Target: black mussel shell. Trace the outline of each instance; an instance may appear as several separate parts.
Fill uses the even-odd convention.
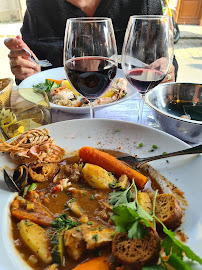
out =
[[[4,179],[7,185],[11,191],[15,191],[14,192],[23,190],[26,185],[27,185],[28,175],[28,167],[26,165],[22,164],[23,165],[19,165],[15,170],[13,174],[13,178],[10,177],[4,169]]]

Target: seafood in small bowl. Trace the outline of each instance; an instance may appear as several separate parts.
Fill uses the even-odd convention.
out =
[[[48,93],[49,99],[51,102],[55,104],[60,106],[75,107],[82,107],[89,106],[88,101],[86,98],[81,95],[73,88],[68,80],[58,80],[46,79],[45,83],[41,83],[37,85],[34,85],[33,87],[42,89]],[[107,91],[95,101],[95,106],[107,104],[115,102],[121,99],[127,95],[127,81],[123,78],[116,78],[111,85]]]

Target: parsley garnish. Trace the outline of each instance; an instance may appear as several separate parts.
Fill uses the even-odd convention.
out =
[[[143,147],[143,143],[139,143],[139,147]]]
[[[49,93],[51,89],[52,90],[53,88],[57,88],[61,85],[54,82],[55,81],[51,82],[50,80],[46,79],[45,82],[46,83],[40,83],[36,85],[33,85],[33,89],[34,87],[36,92],[38,88],[39,89],[40,89],[46,92],[47,93]]]
[[[117,183],[109,183],[109,187],[113,189],[116,184]]]
[[[154,149],[157,149],[159,147],[156,145],[152,145],[153,150]]]
[[[29,224],[30,220],[31,219],[26,219],[25,221],[25,225],[28,226],[32,226],[34,224]]]
[[[93,238],[97,243],[98,239],[98,234],[96,234],[92,236],[92,240]]]
[[[119,191],[113,192],[109,194],[110,198],[109,203],[110,205],[114,205],[114,207],[118,206],[120,204],[124,204],[129,202],[130,200],[131,202],[131,190],[130,192],[131,187],[130,186],[127,190],[123,191]]]
[[[93,225],[93,222],[90,221],[86,223],[89,225]]]
[[[114,213],[111,217],[111,219],[116,226],[116,231],[122,232],[124,233],[128,232],[128,237],[134,239],[136,238],[143,239],[146,234],[147,234],[147,230],[146,227],[150,227],[150,222],[149,224],[148,220],[152,221],[152,217],[140,206],[137,200],[137,189],[133,181],[132,185],[126,190],[124,191],[120,191],[109,194],[114,194],[109,203],[113,205],[115,201],[115,205],[113,209]],[[131,189],[135,189],[136,197],[135,201],[131,202]],[[128,198],[128,193],[130,193],[130,195]],[[116,193],[116,198],[115,196]]]
[[[67,216],[67,214],[62,214],[51,223],[52,230],[58,230],[56,231],[61,232],[63,230],[67,230],[72,228],[75,227],[76,227],[80,224],[77,221],[69,219]]]

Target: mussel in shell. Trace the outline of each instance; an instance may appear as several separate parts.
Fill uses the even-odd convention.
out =
[[[14,192],[18,191],[18,192],[24,189],[24,188],[27,184],[28,176],[28,167],[24,164],[20,165],[15,169],[13,175],[12,179],[5,170],[3,170],[4,174],[4,179],[9,189]]]

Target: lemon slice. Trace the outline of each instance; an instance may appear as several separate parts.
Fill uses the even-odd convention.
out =
[[[36,104],[40,104],[43,105],[40,103],[45,103],[43,102],[45,97],[44,92],[37,89],[32,88],[28,88],[26,89],[20,89],[18,90],[21,97],[22,97],[26,100]]]
[[[17,136],[23,133],[28,130],[33,128],[37,128],[41,126],[40,124],[35,122],[31,119],[24,119],[20,121],[18,121],[14,123],[8,127],[6,129],[2,127],[4,131],[10,139],[11,138]]]
[[[75,96],[79,96],[80,95],[72,86],[68,80],[63,80],[61,84],[61,86],[63,86],[70,90],[74,93]]]
[[[112,97],[114,95],[114,91],[113,88],[109,88],[102,96],[101,94],[101,98],[108,97]]]
[[[9,126],[15,122],[16,122],[16,115],[9,109],[7,109],[3,108],[0,113],[0,120],[2,128],[5,128]]]

